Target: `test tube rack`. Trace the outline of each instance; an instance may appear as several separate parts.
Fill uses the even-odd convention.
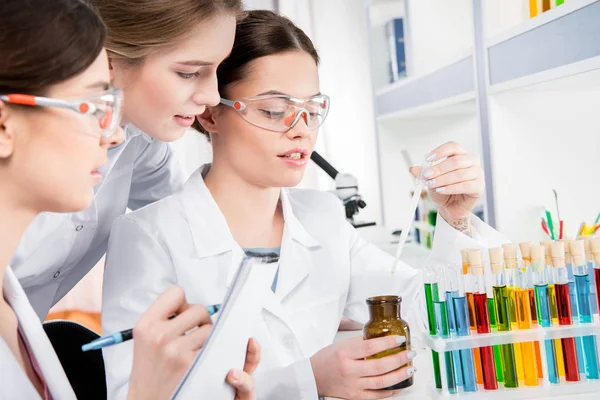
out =
[[[472,332],[470,336],[443,338],[433,335],[424,335],[424,344],[430,350],[440,353],[456,350],[467,349],[477,349],[482,347],[512,343],[533,342],[543,342],[544,340],[577,337],[594,335],[598,344],[600,333],[600,321],[596,314],[593,323],[582,324],[578,323],[568,326],[556,326],[544,328],[539,326],[526,330],[518,330],[502,332],[493,332],[489,334],[480,334]],[[459,397],[463,399],[506,399],[508,395],[512,399],[530,399],[545,396],[574,395],[588,393],[600,393],[600,380],[587,380],[585,374],[581,371],[579,382],[567,382],[562,378],[560,384],[552,384],[546,379],[547,375],[546,358],[544,346],[540,346],[544,378],[539,378],[539,386],[525,386],[521,381],[518,388],[504,388],[500,382],[498,390],[488,391],[479,383],[477,392],[465,392],[458,386],[456,393],[449,393],[446,371],[446,362],[440,356],[440,372],[442,384],[442,389],[433,388],[431,394],[432,398]]]

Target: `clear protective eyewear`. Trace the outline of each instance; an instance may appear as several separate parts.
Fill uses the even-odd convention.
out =
[[[220,103],[236,110],[238,114],[248,122],[253,125],[270,131],[284,133],[290,131],[302,118],[309,129],[314,130],[318,129],[326,119],[330,105],[330,98],[325,95],[320,95],[314,96],[308,99],[301,99],[285,95],[266,95],[262,96],[252,97],[234,100],[221,99]]]
[[[65,100],[21,94],[12,94],[0,95],[0,100],[8,103],[29,106],[50,107],[68,109],[84,115],[92,115],[97,119],[99,126],[99,134],[106,139],[111,137],[121,118],[123,99],[123,95],[120,89],[111,86],[105,92],[94,95],[86,99],[74,100]]]

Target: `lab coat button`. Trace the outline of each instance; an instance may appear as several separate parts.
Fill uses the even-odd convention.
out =
[[[60,271],[57,271],[53,276],[53,278],[56,278],[60,276]]]
[[[83,229],[83,225],[79,225],[76,227],[76,231],[78,231],[78,232],[82,230]]]

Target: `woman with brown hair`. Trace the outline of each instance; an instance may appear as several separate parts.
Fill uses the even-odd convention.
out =
[[[185,178],[168,142],[181,138],[197,116],[208,107],[218,104],[216,68],[232,49],[236,18],[241,11],[241,0],[89,0],[108,28],[105,43],[109,61],[111,83],[122,90],[125,98],[122,124],[126,137],[122,144],[108,148],[108,162],[98,170],[103,179],[95,188],[91,205],[84,210],[67,215],[44,212],[36,218],[26,231],[11,261],[11,265],[40,319],[44,320],[50,308],[75,286],[105,254],[110,230],[114,219],[126,212],[127,208],[135,210],[182,189]]]
[[[0,288],[0,399],[74,399],[75,395],[35,312],[9,263],[23,233],[31,222],[42,212],[69,213],[81,211],[90,205],[111,148],[125,146],[123,133],[119,126],[122,113],[122,91],[110,85],[110,74],[104,42],[106,29],[99,17],[81,0],[2,0],[0,4],[0,138]],[[134,364],[127,395],[129,399],[169,398],[191,363],[211,327],[209,315],[203,306],[188,304],[181,288],[171,287],[166,289],[135,323]],[[249,400],[255,397],[249,375],[238,371],[228,376],[228,381],[237,389],[238,398]],[[261,353],[257,347],[250,346],[246,369],[250,373],[256,366]],[[47,281],[40,289],[56,290]],[[52,214],[66,222],[66,214]],[[176,312],[177,319],[167,319]]]
[[[392,336],[368,340],[357,338],[333,343],[342,315],[350,318],[359,329],[368,317],[366,297],[393,294],[402,296],[402,315],[416,331],[421,321],[418,306],[422,288],[421,273],[400,261],[396,274],[390,274],[394,258],[364,240],[345,219],[340,201],[327,192],[293,189],[301,180],[330,107],[330,98],[321,92],[318,69],[319,57],[309,37],[289,20],[270,11],[252,11],[238,21],[232,53],[217,69],[221,105],[210,107],[198,119],[197,129],[209,134],[213,150],[213,162],[204,166],[188,180],[182,192],[117,219],[113,227],[107,259],[103,303],[103,328],[109,332],[136,321],[141,311],[166,287],[176,283],[182,285],[189,300],[201,304],[218,304],[222,300],[240,259],[247,253],[270,253],[280,257],[272,288],[256,295],[264,296],[263,309],[255,334],[263,347],[263,357],[255,378],[258,398],[273,399],[314,399],[320,396],[354,399],[377,399],[392,396],[396,391],[386,389],[413,376],[415,369],[406,363],[417,354],[409,350],[384,358],[365,360],[369,356],[399,346],[405,338]],[[468,154],[456,143],[447,143],[435,149],[429,159],[438,163],[424,173],[433,198],[440,208],[432,259],[447,263],[459,249],[486,246],[486,240],[502,240],[501,236],[470,213],[483,192],[483,174],[476,157]],[[105,353],[106,364],[114,371],[107,385],[116,390],[125,388],[131,365],[131,348],[115,346]]]

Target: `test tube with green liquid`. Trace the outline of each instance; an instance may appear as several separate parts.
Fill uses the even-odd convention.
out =
[[[436,324],[434,308],[434,302],[439,301],[438,288],[434,271],[431,267],[425,269],[424,280],[424,287],[428,320],[429,335],[436,335]],[[441,389],[442,387],[439,358],[439,354],[435,351],[432,350],[432,361],[436,388]]]

